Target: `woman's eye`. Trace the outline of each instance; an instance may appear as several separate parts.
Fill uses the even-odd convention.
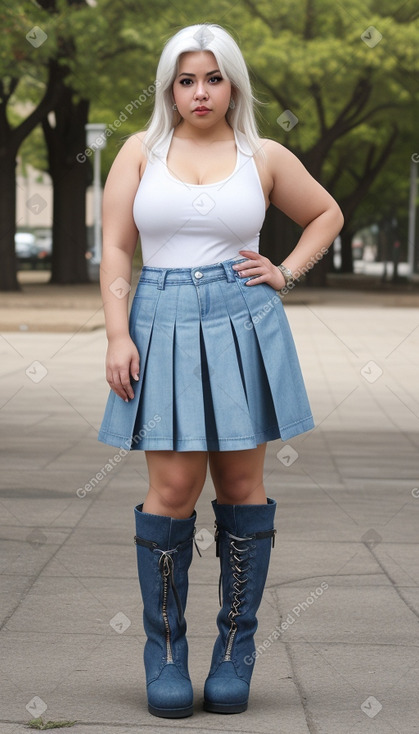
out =
[[[211,84],[217,84],[217,83],[222,81],[222,77],[216,76],[214,76],[208,79]],[[185,79],[180,80],[180,84],[183,86],[189,86],[193,83],[192,79],[185,78]]]

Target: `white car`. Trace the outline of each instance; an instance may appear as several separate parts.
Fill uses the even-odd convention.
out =
[[[21,261],[32,261],[36,260],[38,251],[35,241],[35,237],[32,233],[24,232],[19,232],[15,234],[15,251],[17,258]]]

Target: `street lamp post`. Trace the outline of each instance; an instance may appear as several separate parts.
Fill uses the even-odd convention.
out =
[[[91,263],[95,265],[99,265],[101,261],[102,247],[102,228],[101,205],[101,192],[100,165],[100,151],[106,147],[106,139],[103,134],[106,128],[106,124],[96,123],[90,123],[85,125],[87,147],[94,151],[94,159],[93,163],[94,173],[93,183],[94,197],[94,248]]]
[[[416,206],[417,188],[418,164],[419,156],[415,153],[411,158],[410,181],[409,212],[408,237],[408,260],[410,273],[410,277],[413,277],[417,272],[416,240]]]

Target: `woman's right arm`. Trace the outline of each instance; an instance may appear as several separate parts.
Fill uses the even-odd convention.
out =
[[[105,318],[108,346],[106,358],[106,378],[112,390],[119,396],[126,401],[134,396],[130,378],[138,380],[140,358],[136,347],[129,334],[128,325],[128,305],[132,271],[132,261],[138,238],[138,231],[135,224],[132,211],[134,198],[140,181],[140,170],[143,163],[142,142],[143,133],[128,138],[115,159],[110,171],[105,185],[103,197],[103,253],[100,268],[100,282]]]

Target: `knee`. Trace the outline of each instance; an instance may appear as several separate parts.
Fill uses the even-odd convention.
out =
[[[156,485],[152,485],[150,489],[153,494],[158,500],[161,507],[162,514],[168,514],[174,516],[189,516],[202,490],[204,479],[198,476],[179,472],[163,478]]]
[[[202,488],[205,479],[198,473],[191,471],[183,471],[175,470],[164,476],[160,477],[159,483],[165,493],[175,496],[189,495]]]
[[[218,478],[216,485],[217,498],[220,503],[229,504],[238,504],[251,503],[254,496],[259,496],[261,491],[264,491],[262,478],[247,474],[226,472],[223,476]]]

